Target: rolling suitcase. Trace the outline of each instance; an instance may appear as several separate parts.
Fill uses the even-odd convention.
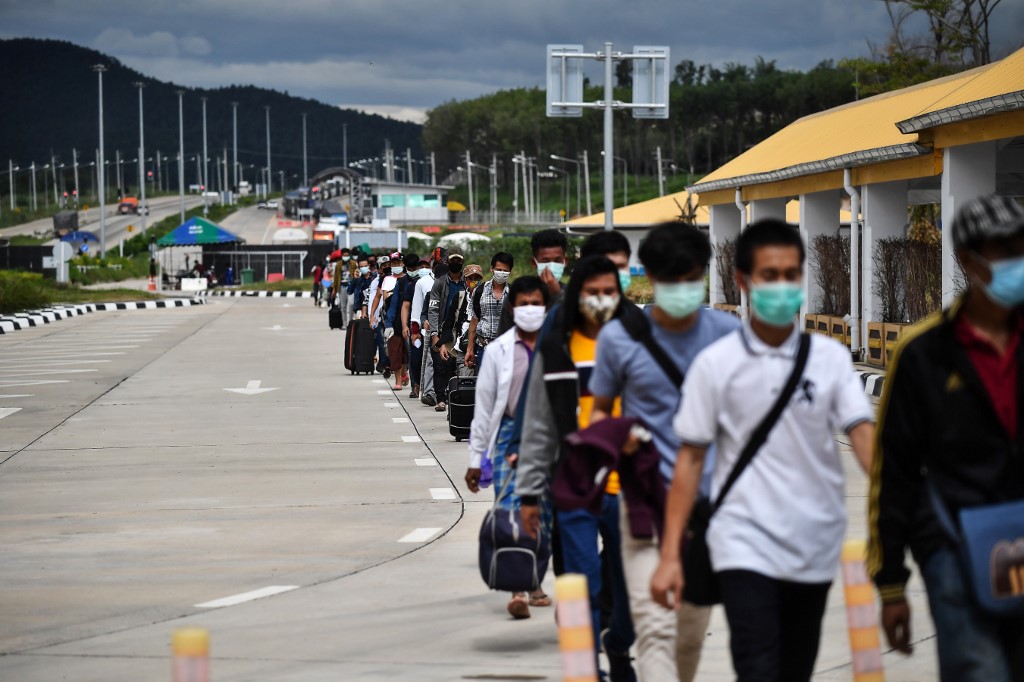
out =
[[[374,357],[376,350],[376,345],[374,339],[374,334],[367,319],[363,318],[350,321],[346,334],[345,355],[344,362],[345,368],[354,374],[365,373],[370,374],[374,372]]]
[[[341,309],[337,306],[332,305],[329,309],[329,325],[330,329],[343,329],[343,324]]]
[[[475,400],[475,391],[476,377],[454,377],[449,381],[448,390],[448,406],[447,415],[450,433],[458,443],[469,438],[470,428],[472,422]]]

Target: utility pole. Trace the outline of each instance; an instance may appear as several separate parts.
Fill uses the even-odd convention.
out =
[[[146,214],[146,193],[145,189],[146,181],[145,171],[144,140],[143,96],[143,90],[146,84],[140,81],[133,84],[139,89],[139,161],[138,166],[139,172],[140,202],[140,206],[142,233],[145,234],[147,228],[146,223],[147,219]]]
[[[303,186],[308,187],[309,185],[308,174],[307,151],[307,114],[302,112],[303,150]]]
[[[77,150],[73,147],[73,160],[74,182],[74,193],[76,210],[78,205],[80,196],[79,177],[77,157]]]
[[[237,112],[238,102],[232,102],[233,120],[233,183],[234,187],[233,189],[236,194],[239,190],[238,163],[237,121]]]
[[[406,153],[407,171],[406,184],[413,184],[412,167],[411,153],[411,149],[407,147]]]
[[[470,210],[470,220],[471,224],[475,224],[476,220],[475,215],[475,205],[473,191],[473,182],[472,163],[470,157],[470,153],[467,149],[465,155],[467,170]]]
[[[347,124],[343,124],[343,167],[348,168],[347,153]]]
[[[659,196],[665,196],[665,189],[662,158],[660,145],[656,148],[656,152],[658,171],[658,176]]]
[[[435,153],[432,151],[430,155],[431,179],[431,186],[437,186],[436,174]]]
[[[183,106],[182,101],[183,93],[182,89],[177,91],[179,102],[179,141],[178,166],[178,180],[179,192],[180,218],[182,225],[185,221],[184,182],[184,163],[183,140]]]
[[[519,177],[517,165],[517,157],[513,156],[513,168],[514,190],[513,206],[514,212],[514,223],[518,225],[519,219]]]
[[[115,174],[117,185],[117,193],[119,200],[123,199],[125,193],[123,190],[122,165],[119,153],[119,148],[115,152],[115,163],[116,161],[115,169],[116,173]]]
[[[14,173],[15,169],[13,165],[13,160],[9,159],[9,186],[10,208],[13,213],[16,203],[14,181]]]
[[[104,132],[102,75],[107,69],[106,65],[98,64],[92,68],[98,73],[99,95],[99,158],[98,163],[99,169],[100,203],[100,257],[104,257],[106,244],[105,237],[105,184]]]
[[[31,165],[31,207],[34,212],[38,207],[37,200],[36,185],[35,164],[34,160]]]
[[[270,186],[272,181],[271,168],[271,149],[270,126],[270,106],[265,104],[266,120],[266,131],[267,153],[267,181],[268,185],[267,190],[267,196],[268,198],[271,188]]]
[[[59,206],[58,186],[56,172],[56,168],[55,157],[51,152],[51,175],[53,182],[54,203]]]
[[[206,109],[207,97],[201,97],[202,107],[203,131],[203,159],[201,165],[202,169],[201,190],[203,194],[203,212],[204,218],[208,216],[208,210],[207,192],[209,191],[208,172],[207,124],[206,117]]]

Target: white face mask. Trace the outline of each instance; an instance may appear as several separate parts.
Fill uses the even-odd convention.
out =
[[[582,315],[593,322],[602,325],[610,320],[614,315],[618,307],[620,298],[618,295],[609,295],[599,294],[597,295],[581,296],[579,300],[579,310]]]
[[[521,331],[528,333],[532,333],[539,330],[543,324],[546,314],[546,310],[545,306],[535,305],[526,305],[513,308],[513,316],[515,324]]]
[[[396,276],[400,274],[404,271],[404,266],[393,266],[391,270],[392,275]]]
[[[502,271],[494,270],[493,273],[493,281],[499,284],[503,284],[507,282],[510,276],[510,271]]]

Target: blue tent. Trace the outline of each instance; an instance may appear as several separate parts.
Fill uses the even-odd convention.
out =
[[[98,243],[99,239],[96,234],[88,231],[74,231],[68,233],[61,237],[60,241],[73,243],[89,241],[96,243]]]
[[[158,240],[157,244],[161,246],[188,246],[210,244],[241,243],[243,240],[212,222],[200,217],[193,217],[168,234]]]

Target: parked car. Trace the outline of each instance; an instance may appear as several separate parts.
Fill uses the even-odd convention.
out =
[[[261,201],[259,202],[258,202],[256,207],[260,210],[267,209],[269,204],[265,201]]]
[[[266,202],[267,206],[267,209],[272,210],[276,210],[280,207],[278,201],[272,200]]]

